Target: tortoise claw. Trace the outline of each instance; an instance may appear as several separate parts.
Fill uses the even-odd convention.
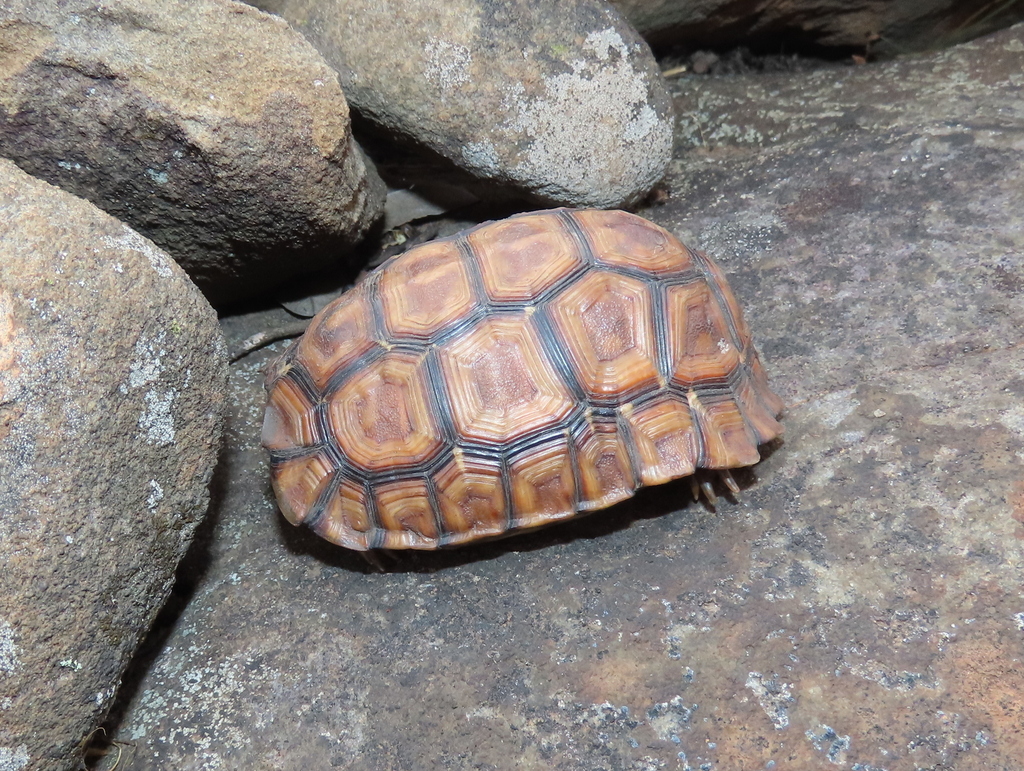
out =
[[[719,471],[720,478],[730,492],[737,495],[740,491],[740,487],[732,475],[730,470],[724,469]]]
[[[373,568],[375,572],[385,573],[392,569],[399,564],[400,560],[392,551],[385,549],[373,549],[369,550],[356,552]]]
[[[261,349],[275,342],[286,339],[292,339],[300,336],[307,330],[309,319],[304,319],[270,330],[264,330],[253,335],[240,342],[236,348],[232,351],[229,357],[229,363],[235,363],[251,353]]]

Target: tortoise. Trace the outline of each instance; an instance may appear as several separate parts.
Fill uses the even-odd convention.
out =
[[[268,401],[261,440],[270,453],[273,485],[283,516],[348,549],[438,549],[540,526],[605,507],[632,496],[638,488],[693,475],[699,469],[720,470],[728,487],[738,490],[727,470],[756,464],[759,446],[779,436],[782,401],[771,391],[738,304],[719,266],[657,225],[624,211],[558,209],[521,214],[415,247],[381,266],[314,316],[306,332],[267,367]],[[703,489],[713,497],[713,486],[705,479]]]

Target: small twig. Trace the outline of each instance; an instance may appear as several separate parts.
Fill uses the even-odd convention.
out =
[[[1015,4],[1016,0],[1006,0],[1004,3],[999,0],[994,0],[982,6],[957,27],[954,31],[959,32],[968,29],[982,27],[993,18]]]
[[[99,733],[102,733],[106,738],[107,732],[103,726],[96,726],[83,740],[82,745],[85,749],[84,753],[86,758],[93,757],[103,758],[112,753],[111,749],[107,748],[102,749],[90,746],[93,738]],[[114,739],[109,744],[117,750],[117,755],[114,764],[106,771],[117,771],[123,758],[125,746],[135,750],[135,745],[129,742],[125,742]]]
[[[116,771],[121,761],[123,752],[122,747],[122,743],[118,742],[114,742],[114,745],[117,749],[118,754],[114,764],[108,771]]]
[[[304,333],[309,323],[309,319],[304,319],[273,329],[259,332],[242,341],[232,352],[229,359],[230,363],[234,363],[251,353],[277,341],[298,337]]]
[[[704,134],[699,115],[695,112],[691,113],[694,117],[701,143],[702,146],[706,148],[708,146]]]

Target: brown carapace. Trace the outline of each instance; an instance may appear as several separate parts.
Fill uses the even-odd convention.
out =
[[[263,444],[270,451],[273,483],[282,512],[293,524],[304,523],[326,539],[351,549],[437,549],[558,521],[622,501],[640,488],[691,475],[698,469],[732,469],[757,463],[759,445],[780,435],[781,400],[771,392],[738,305],[719,268],[701,253],[689,250],[667,231],[637,216],[618,211],[554,210],[515,216],[417,247],[387,263],[323,310],[311,322],[307,331],[269,367]]]

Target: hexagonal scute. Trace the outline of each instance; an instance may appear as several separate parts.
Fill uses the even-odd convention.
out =
[[[297,384],[286,375],[276,382],[269,395],[262,428],[261,441],[263,446],[272,451],[292,450],[317,445],[321,441],[316,428],[314,408]]]
[[[737,468],[752,465],[760,459],[757,449],[757,442],[734,400],[729,395],[699,398],[695,391],[689,391],[687,397],[690,413],[700,433],[702,440],[702,450],[699,464],[702,468],[717,469]]]
[[[567,438],[560,434],[550,441],[540,445],[531,447],[513,459],[509,465],[509,481],[514,509],[512,526],[516,528],[528,528],[574,516],[575,486]]]
[[[667,290],[667,311],[668,345],[672,382],[686,388],[702,383],[716,382],[725,384],[740,364],[740,352],[716,299],[706,283],[700,281],[671,287]]]
[[[498,301],[529,301],[583,264],[576,244],[563,226],[557,214],[539,213],[514,217],[479,228],[468,235],[467,241],[477,259],[486,291],[489,297]]]
[[[364,487],[345,479],[326,503],[325,509],[314,525],[314,532],[329,541],[354,550],[365,550],[369,548],[369,535],[373,528],[373,524],[369,518]]]
[[[667,394],[634,410],[623,410],[639,455],[641,480],[646,485],[661,484],[693,473],[699,460],[700,448],[698,437],[687,404],[673,395]]]
[[[419,246],[386,264],[382,269],[379,286],[386,325],[392,336],[426,339],[470,313],[476,304],[469,275],[454,241],[438,241]]]
[[[626,212],[588,210],[572,212],[572,216],[582,228],[591,244],[596,258],[601,263],[629,268],[637,268],[653,275],[662,275],[686,271],[693,269],[693,260],[689,250],[673,235],[653,223]]]
[[[367,470],[382,470],[425,461],[443,445],[430,405],[421,356],[391,351],[357,374],[337,393],[331,396],[327,406],[329,425],[339,447],[351,461]]]
[[[615,421],[593,421],[588,423],[575,439],[579,481],[580,479],[579,510],[586,511],[601,509],[632,496],[638,483],[634,479],[627,448]]]
[[[507,529],[504,492],[501,474],[501,464],[495,460],[486,460],[465,456],[457,450],[452,460],[436,473],[434,481],[445,531],[443,538],[445,545],[452,545],[484,537],[498,535]]]
[[[621,403],[639,393],[658,386],[659,375],[655,361],[656,354],[655,335],[650,292],[643,282],[606,271],[593,271],[560,294],[549,306],[551,317],[582,387],[594,401]]]
[[[307,330],[298,343],[296,359],[305,366],[315,384],[323,390],[332,375],[354,361],[375,345],[372,314],[362,286],[358,286],[322,309],[312,320]]]
[[[466,333],[453,339],[437,349],[455,426],[460,435],[468,440],[496,443],[507,442],[558,422],[572,411],[575,400],[543,352],[539,336],[525,313],[489,317]]]
[[[323,455],[319,453],[313,455],[292,459],[272,466],[272,483],[278,499],[280,509],[289,522],[296,525],[304,520],[326,484],[335,470],[334,465]]]
[[[379,484],[374,489],[377,500],[377,509],[381,527],[386,535],[380,548],[393,549],[433,549],[439,546],[439,535],[425,480],[417,476],[392,482]]]

